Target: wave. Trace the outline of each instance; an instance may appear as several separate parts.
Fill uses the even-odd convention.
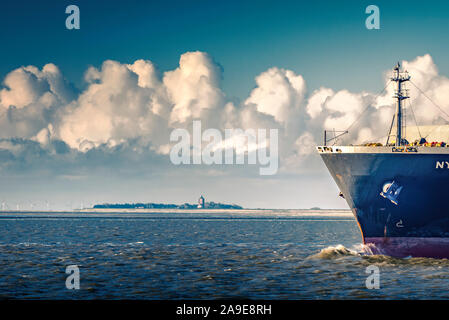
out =
[[[347,248],[340,244],[336,246],[330,246],[321,250],[320,252],[309,257],[311,259],[332,259],[344,256],[360,256],[360,254],[358,251]]]
[[[358,244],[349,249],[343,245],[339,244],[335,246],[329,246],[310,256],[306,259],[327,259],[325,260],[339,259],[345,257],[360,257],[359,262],[363,264],[398,265],[434,266],[449,267],[449,259],[442,259],[419,257],[410,257],[400,258],[389,256],[383,253],[382,249],[377,247],[373,244]]]

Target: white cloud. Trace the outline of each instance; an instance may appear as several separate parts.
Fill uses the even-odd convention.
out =
[[[164,98],[160,91],[161,84],[157,79],[153,65],[149,62],[138,60],[132,66],[113,61],[105,61],[100,70],[90,68],[86,76],[91,82],[87,89],[74,101],[65,108],[60,114],[60,123],[56,130],[56,135],[72,148],[86,150],[104,144],[116,145],[130,139],[141,138],[151,141],[153,136],[157,135],[157,130],[161,129],[163,120],[159,114],[164,114],[163,107],[159,106]]]
[[[43,98],[48,100],[53,97],[63,103],[69,102],[74,96],[73,90],[64,79],[58,67],[51,63],[44,66],[41,71],[37,68],[33,66],[21,67],[9,73],[5,78],[4,82],[5,88],[0,91],[0,105],[6,108],[12,107],[23,108],[37,102]]]
[[[4,81],[5,88],[0,91],[0,102],[3,107],[6,108],[13,106],[17,108],[22,108],[36,101],[41,97],[43,93],[49,91],[49,86],[47,82],[39,76],[40,72],[34,67],[21,67],[9,73],[6,77]]]
[[[299,108],[303,100],[305,92],[305,81],[301,75],[297,75],[292,71],[273,67],[262,73],[256,77],[257,88],[253,89],[245,104],[254,104],[259,112],[271,115],[279,122],[285,122],[288,118],[292,110]]]
[[[194,119],[201,119],[203,129],[216,128],[223,131],[227,128],[258,129],[278,129],[280,162],[284,171],[298,166],[309,156],[315,154],[314,145],[321,142],[324,129],[345,130],[357,119],[359,120],[341,142],[360,143],[371,141],[384,141],[394,110],[392,95],[394,89],[391,85],[386,92],[378,97],[373,92],[353,92],[322,87],[307,95],[305,81],[301,75],[289,70],[273,67],[255,77],[256,86],[241,105],[229,101],[220,86],[222,70],[206,52],[189,52],[182,55],[176,69],[160,74],[150,60],[138,60],[131,64],[125,64],[115,61],[105,61],[100,68],[91,67],[85,72],[86,89],[77,94],[65,80],[59,69],[54,64],[47,64],[40,70],[34,66],[22,67],[12,71],[4,78],[4,87],[0,91],[0,138],[10,139],[15,137],[31,140],[45,148],[56,148],[53,142],[62,141],[76,152],[86,153],[90,150],[116,150],[122,145],[131,145],[136,155],[146,150],[166,157],[170,149],[169,135],[174,128],[190,128]],[[413,81],[433,100],[449,112],[449,78],[440,75],[430,55],[425,55],[408,62],[404,60],[403,65],[411,74]],[[420,92],[411,85],[411,101],[418,120],[421,124],[439,123],[442,115]],[[35,147],[35,144],[25,144],[20,148]]]
[[[57,130],[58,137],[74,148],[79,149],[83,143],[83,151],[106,143],[113,144],[122,143],[130,139],[140,139],[147,144],[152,144],[154,149],[166,154],[166,148],[160,147],[168,142],[169,130],[174,126],[190,126],[193,119],[218,119],[217,115],[223,111],[224,95],[219,87],[220,69],[205,52],[189,52],[181,56],[179,67],[175,70],[166,72],[161,79],[151,61],[139,60],[130,65],[122,64],[115,61],[105,61],[100,70],[92,67],[87,70],[85,78],[89,83],[88,88],[71,104],[66,108],[65,113],[61,115],[61,123]]]
[[[322,87],[321,89],[315,90],[309,98],[308,101],[306,108],[307,112],[311,118],[315,118],[316,117],[323,111],[324,105],[330,97],[334,96],[335,92],[331,89]]]
[[[4,79],[4,88],[0,90],[0,138],[18,137],[28,139],[33,137],[41,130],[48,127],[49,124],[57,122],[56,118],[57,110],[73,99],[76,95],[75,91],[71,85],[66,82],[58,68],[53,64],[47,64],[41,70],[33,66],[21,67],[10,72]]]
[[[208,54],[201,52],[189,52],[182,55],[177,69],[164,73],[163,82],[167,90],[170,99],[173,104],[173,108],[170,115],[170,125],[177,122],[182,123],[191,122],[192,119],[202,118],[207,116],[205,112],[224,106],[224,95],[219,87],[219,83],[221,76],[221,70],[212,60]]]

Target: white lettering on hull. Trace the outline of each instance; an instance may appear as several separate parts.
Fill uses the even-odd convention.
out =
[[[449,169],[449,162],[447,161],[436,161],[436,169]]]

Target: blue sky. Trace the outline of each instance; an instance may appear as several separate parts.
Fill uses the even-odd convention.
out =
[[[2,2],[0,13],[0,159],[0,178],[8,183],[0,184],[0,202],[9,198],[10,206],[53,199],[55,207],[68,209],[68,203],[81,203],[149,201],[179,203],[196,201],[199,194],[205,194],[207,200],[233,202],[249,207],[302,208],[317,206],[332,208],[346,208],[330,175],[311,147],[321,141],[324,125],[346,126],[384,86],[384,74],[399,60],[407,61],[423,91],[432,91],[434,86],[445,86],[449,72],[449,2],[445,1],[173,1],[99,1],[17,1]],[[194,113],[198,101],[215,109],[212,119],[202,113],[184,118],[180,125],[187,127],[197,117],[206,125],[224,128],[217,120],[226,120],[236,126],[250,125],[281,130],[281,171],[274,177],[259,177],[253,167],[221,167],[181,168],[172,166],[162,151],[173,127],[171,120],[178,110]],[[81,15],[81,30],[67,30],[65,7],[71,4],[79,5]],[[372,3],[380,8],[380,30],[367,30],[365,8]],[[150,88],[143,88],[136,80],[155,65],[156,69]],[[437,117],[423,109],[417,111],[417,118],[433,122]],[[431,96],[444,108],[449,108],[449,99]],[[365,136],[379,134],[368,121]],[[194,80],[185,76],[190,67],[198,72]],[[328,88],[318,92],[313,106],[310,99],[319,88]],[[110,125],[121,118],[128,126]],[[130,67],[138,59],[152,61]],[[94,93],[99,82],[102,100]],[[90,83],[83,80],[89,69]],[[389,101],[391,94],[387,93],[383,101]],[[109,59],[118,63],[104,64]],[[162,105],[161,113],[153,112]],[[180,66],[180,56],[186,64]],[[31,65],[38,68],[20,68]]]
[[[397,59],[408,59],[431,52],[434,59],[443,74],[449,74],[449,64],[446,54],[449,50],[449,43],[446,39],[449,31],[449,3],[445,1],[217,1],[19,1],[3,3],[0,15],[0,26],[3,48],[0,52],[0,75],[4,76],[14,68],[29,64],[41,66],[51,61],[59,66],[69,80],[82,87],[82,76],[89,65],[99,66],[106,58],[128,63],[141,58],[152,60],[162,72],[176,67],[180,54],[194,50],[206,51],[224,68],[222,88],[231,97],[244,98],[254,86],[254,77],[268,68],[274,66],[290,69],[302,74],[307,80],[310,89],[326,86],[337,89],[346,88],[354,91],[382,89],[380,70],[388,69]],[[78,4],[81,12],[81,30],[65,30],[65,7],[69,4]],[[381,30],[367,30],[365,26],[365,7],[375,3],[381,11]]]

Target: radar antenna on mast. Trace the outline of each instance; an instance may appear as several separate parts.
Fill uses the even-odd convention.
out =
[[[396,125],[397,129],[396,134],[396,140],[395,145],[400,146],[405,144],[405,140],[403,137],[403,130],[404,128],[402,112],[402,100],[408,99],[409,97],[405,88],[403,88],[402,83],[410,80],[410,76],[407,71],[401,71],[401,66],[399,62],[395,65],[394,70],[393,76],[389,79],[397,84],[396,90],[393,96],[397,100],[397,104],[396,111],[394,118],[396,121]]]

